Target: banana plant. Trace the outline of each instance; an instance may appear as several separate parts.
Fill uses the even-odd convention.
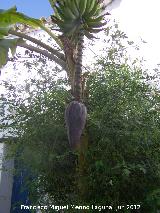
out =
[[[93,0],[60,0],[54,1],[50,0],[51,5],[56,13],[52,17],[53,23],[58,25],[61,36],[59,37],[62,41],[68,69],[69,77],[72,87],[72,92],[74,99],[66,108],[65,116],[68,132],[68,136],[71,148],[76,149],[81,146],[81,139],[82,132],[85,126],[87,114],[87,110],[83,102],[81,81],[82,75],[82,60],[83,50],[84,36],[90,39],[95,38],[94,34],[99,32],[103,30],[102,27],[106,25],[104,18],[106,14],[101,15],[105,8],[104,9],[103,1]]]
[[[87,116],[87,109],[83,101],[82,80],[82,57],[83,53],[84,37],[90,39],[94,38],[94,34],[104,30],[101,28],[107,24],[104,20],[105,13],[103,16],[101,12],[105,9],[102,1],[94,0],[58,0],[51,4],[55,12],[52,18],[53,23],[57,24],[61,33],[60,38],[63,44],[64,51],[66,59],[69,76],[69,79],[71,83],[71,88],[74,100],[70,102],[65,111],[65,117],[68,134],[68,137],[71,148],[78,151],[78,168],[79,174],[78,185],[80,196],[83,199],[87,189],[86,182],[83,181],[83,176],[85,176],[85,168],[87,167],[85,159],[85,153],[88,146],[88,134],[86,133],[82,135],[83,132],[85,132],[85,127]]]
[[[54,11],[54,15],[52,15],[52,24],[56,24],[62,35],[57,36],[50,31],[44,24],[42,20],[35,19],[18,12],[17,11],[16,6],[7,10],[0,10],[0,68],[7,63],[9,50],[10,48],[13,55],[17,46],[20,46],[36,52],[40,53],[54,61],[67,71],[69,81],[71,85],[71,89],[74,99],[68,106],[65,113],[67,127],[68,129],[68,136],[71,147],[74,149],[80,146],[80,138],[86,122],[87,110],[83,103],[82,90],[82,84],[81,80],[82,76],[82,61],[84,37],[85,36],[89,39],[94,38],[94,34],[103,30],[102,27],[106,25],[104,18],[105,14],[101,15],[104,9],[103,0],[49,0],[50,3]],[[61,49],[63,50],[64,54],[23,32],[15,30],[13,26],[18,23],[29,26],[33,28],[40,28],[47,32],[56,42]],[[42,47],[42,49],[29,45],[24,41],[28,40]],[[16,36],[16,38],[7,38],[8,35]]]

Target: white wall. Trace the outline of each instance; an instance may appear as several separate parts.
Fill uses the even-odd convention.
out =
[[[14,161],[12,160],[5,160],[1,161],[3,164],[3,169],[0,176],[0,212],[3,213],[10,213],[11,201],[12,192],[13,180],[13,175]],[[0,148],[2,154],[2,149],[3,151],[3,156],[4,158],[7,153],[7,147],[8,146],[0,144]]]
[[[2,164],[3,150],[3,143],[0,143],[0,184],[1,182],[1,174]]]
[[[13,181],[13,177],[14,161],[12,160],[6,160],[5,158],[7,154],[8,146],[5,144],[1,142],[0,145],[0,213],[10,213],[11,202],[12,190]],[[7,138],[7,137],[12,135],[6,130],[0,129],[0,140],[4,139],[2,138]],[[7,114],[9,113],[8,108],[4,106],[0,113],[0,120]],[[1,105],[4,103],[0,102]]]

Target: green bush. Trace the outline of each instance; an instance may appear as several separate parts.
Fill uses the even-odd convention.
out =
[[[89,106],[88,130],[89,132],[90,144],[86,159],[87,159],[86,180],[88,187],[85,200],[91,203],[97,203],[100,205],[107,203],[115,206],[119,205],[142,204],[141,212],[153,212],[160,208],[160,199],[159,195],[160,183],[160,174],[159,170],[160,166],[160,125],[159,118],[160,114],[158,110],[160,99],[158,93],[153,95],[153,89],[145,83],[142,74],[138,71],[133,71],[127,66],[123,64],[118,66],[116,64],[108,65],[107,63],[102,65],[101,70],[98,70],[91,78],[89,82],[90,94],[88,106]]]
[[[49,203],[60,205],[68,204],[91,205],[93,204],[102,206],[109,205],[116,207],[118,205],[141,205],[140,212],[157,212],[160,207],[160,121],[160,113],[159,106],[160,100],[159,91],[147,84],[147,77],[144,76],[142,70],[133,66],[129,66],[125,62],[122,52],[123,47],[118,44],[120,49],[116,53],[114,44],[114,51],[108,51],[104,57],[99,59],[95,65],[95,71],[90,74],[87,82],[87,86],[89,97],[86,102],[88,113],[86,132],[89,142],[88,148],[84,154],[85,160],[83,171],[83,176],[79,176],[79,168],[77,162],[78,154],[70,151],[66,131],[64,116],[65,106],[71,99],[68,91],[61,86],[61,81],[53,86],[51,91],[37,93],[27,105],[25,99],[15,108],[17,113],[12,124],[10,126],[17,131],[18,136],[17,141],[11,144],[11,150],[12,154],[16,153],[16,160],[21,167],[28,168],[34,178],[25,180],[30,193],[31,202],[35,204],[48,205]],[[79,183],[84,184],[83,193],[78,190],[80,190]],[[114,38],[117,44],[119,34]],[[127,212],[131,212],[131,210],[122,209]]]
[[[87,84],[89,89],[87,129],[89,140],[89,147],[85,154],[85,163],[84,174],[80,181],[86,186],[82,196],[79,196],[77,161],[77,155],[71,152],[68,144],[64,119],[65,100],[69,99],[66,89],[58,89],[41,97],[37,97],[31,106],[24,108],[20,107],[21,114],[26,116],[24,120],[20,125],[22,133],[17,142],[21,152],[18,159],[24,162],[25,167],[27,166],[36,178],[29,183],[31,198],[34,202],[38,201],[43,202],[43,196],[47,194],[49,200],[59,205],[72,203],[84,205],[96,204],[101,206],[104,205],[110,205],[114,206],[121,205],[141,204],[141,212],[156,212],[160,207],[160,199],[159,195],[160,185],[160,143],[159,145],[160,137],[159,112],[158,110],[159,98],[158,94],[153,94],[153,89],[142,81],[142,74],[135,70],[134,72],[127,66],[123,64],[118,66],[114,63],[109,65],[104,63],[99,70],[90,75]]]

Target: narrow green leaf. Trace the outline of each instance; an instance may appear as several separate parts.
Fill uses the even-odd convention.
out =
[[[54,11],[55,5],[54,7],[56,0],[49,0],[49,2],[51,6],[53,9]]]
[[[13,24],[17,23],[21,23],[29,25],[33,27],[40,27],[42,24],[40,20],[33,18],[31,18],[27,16],[22,13],[17,12],[17,8],[15,7],[13,7],[7,10],[1,10],[0,13],[0,26],[2,27],[6,27]]]

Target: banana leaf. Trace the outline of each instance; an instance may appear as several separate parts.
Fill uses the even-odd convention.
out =
[[[7,10],[0,10],[0,27],[7,27],[14,24],[19,23],[26,24],[33,27],[43,27],[43,25],[39,19],[32,18],[27,16],[22,13],[17,12],[17,10],[16,6],[13,7]]]
[[[41,21],[41,20],[29,17],[22,13],[18,12],[16,6],[13,7],[7,10],[4,10],[0,9],[0,58],[0,68],[6,64],[7,62],[9,49],[13,50],[13,45],[15,50],[16,48],[17,40],[15,39],[7,39],[6,38],[7,35],[9,35],[9,29],[15,24],[19,23],[28,25],[34,28],[40,27],[42,29],[48,33],[57,43],[60,47],[61,44],[59,40],[56,35],[52,33],[49,29],[45,27]],[[5,42],[5,39],[7,40]]]

